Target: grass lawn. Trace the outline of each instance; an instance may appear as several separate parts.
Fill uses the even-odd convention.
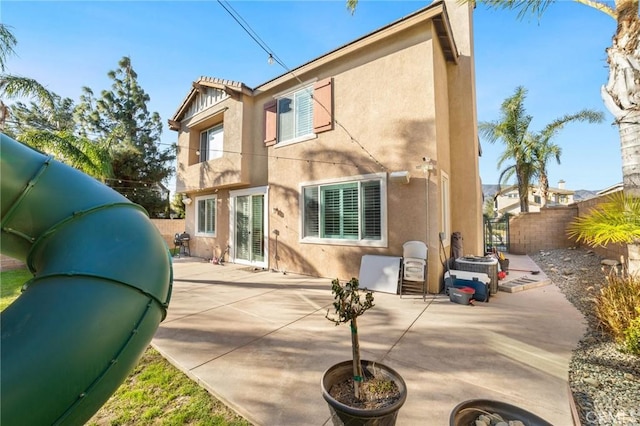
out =
[[[248,422],[217,400],[167,361],[155,350],[149,347],[134,370],[116,392],[94,416],[87,425],[144,425],[165,425],[222,426],[251,426]],[[30,278],[31,274],[25,269],[0,272],[0,310],[4,310],[19,295],[22,284]]]
[[[4,271],[0,272],[0,311],[4,310],[9,305],[20,295],[22,285],[32,277],[31,273],[26,269],[15,269],[17,270]]]

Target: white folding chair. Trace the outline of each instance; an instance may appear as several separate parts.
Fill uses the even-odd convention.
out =
[[[420,241],[408,241],[403,244],[403,262],[402,260],[403,271],[402,275],[403,281],[414,282],[422,282],[422,289],[423,299],[426,299],[426,287],[427,247],[425,243]],[[401,286],[400,296],[402,296],[403,290],[403,286]]]

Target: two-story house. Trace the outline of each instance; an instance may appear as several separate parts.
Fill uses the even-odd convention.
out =
[[[542,207],[566,206],[574,203],[575,190],[569,190],[565,188],[565,181],[560,180],[557,187],[549,187],[547,193],[546,199],[543,198],[542,192],[538,186],[530,186],[528,192],[529,212],[539,212]],[[521,213],[519,195],[518,189],[516,185],[511,185],[498,192],[495,196],[495,207],[496,211],[499,216],[506,214],[516,215]]]
[[[343,279],[358,276],[361,257],[366,254],[401,256],[403,243],[413,239],[428,243],[429,291],[440,291],[443,264],[440,259],[449,253],[449,237],[454,230],[462,232],[466,253],[482,254],[482,197],[478,166],[479,149],[477,131],[471,6],[439,1],[253,88],[235,81],[206,77],[197,80],[168,124],[178,133],[177,191],[187,200],[186,221],[192,255],[208,258],[219,255],[229,246],[229,261],[268,269]]]

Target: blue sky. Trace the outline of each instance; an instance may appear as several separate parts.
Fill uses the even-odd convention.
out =
[[[192,81],[203,75],[240,81],[252,88],[285,72],[280,66],[267,64],[267,55],[239,26],[216,1],[3,1],[0,7],[0,20],[11,27],[18,40],[17,56],[10,58],[7,65],[10,73],[34,78],[58,94],[78,101],[82,86],[91,87],[96,94],[111,87],[107,72],[116,68],[120,57],[130,56],[140,84],[151,97],[149,109],[160,114],[165,125],[161,142],[168,144],[177,141],[177,134],[166,127],[166,122],[174,113],[190,89]],[[561,1],[552,6],[539,21],[531,16],[518,21],[516,12],[487,10],[481,3],[474,11],[474,29],[477,109],[480,122],[498,119],[500,104],[521,85],[529,91],[525,105],[533,119],[530,130],[540,130],[555,118],[587,108],[605,111],[607,120],[601,124],[574,123],[567,126],[554,141],[563,148],[562,165],[550,164],[549,176],[552,187],[562,178],[569,189],[602,189],[622,181],[619,137],[611,115],[604,107],[599,89],[607,81],[608,71],[605,50],[611,43],[616,21],[600,12],[573,2]],[[290,69],[302,64],[427,5],[431,1],[381,1],[361,0],[355,15],[349,14],[341,1],[232,1],[231,5]],[[496,162],[504,147],[498,142],[494,146],[483,141],[480,172],[483,183],[496,184],[499,174]]]

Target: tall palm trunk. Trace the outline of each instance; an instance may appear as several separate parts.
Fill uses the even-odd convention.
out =
[[[626,116],[625,122],[620,122],[619,129],[621,145],[622,165],[623,183],[625,192],[630,195],[640,197],[640,157],[638,154],[640,151],[640,110],[630,111]],[[636,90],[640,91],[640,87]]]
[[[530,181],[529,176],[522,168],[516,166],[517,171],[516,171],[519,196],[520,210],[523,213],[529,212],[529,199],[528,201]]]
[[[608,61],[610,69],[609,79],[606,85],[602,87],[601,93],[606,106],[614,116],[619,127],[621,151],[623,183],[625,194],[640,198],[640,29],[639,0],[616,0],[617,28],[611,47],[607,49]],[[628,268],[631,273],[640,273],[640,242],[636,242],[627,245],[628,257]]]
[[[541,171],[540,174],[539,180],[540,194],[540,207],[542,208],[546,207],[549,190],[549,183],[547,174]]]
[[[623,182],[625,191],[629,195],[640,196],[640,120],[640,29],[639,4],[638,0],[616,0],[617,24],[617,29],[612,41],[612,46],[607,49],[608,61],[610,70],[607,84],[602,87],[601,93],[606,106],[614,116],[619,127],[621,146]]]

